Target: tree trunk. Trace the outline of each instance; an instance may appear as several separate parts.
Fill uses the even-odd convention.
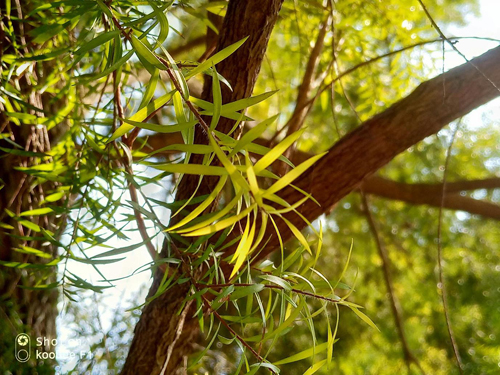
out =
[[[141,318],[135,330],[135,335],[121,375],[144,374],[159,374],[164,366],[169,346],[174,345],[166,369],[165,374],[173,374],[182,370],[183,358],[192,351],[192,345],[199,340],[199,328],[197,320],[192,318],[192,313],[187,315],[180,338],[176,340],[180,318],[178,313],[184,299],[189,292],[188,282],[171,289],[144,307]],[[229,81],[233,89],[232,91],[222,85],[222,96],[225,103],[249,97],[252,93],[272,30],[277,20],[279,11],[283,0],[263,0],[257,1],[231,0],[220,32],[216,52],[248,36],[249,38],[233,55],[217,65],[217,71]],[[182,200],[191,196],[198,185],[198,177],[186,175],[181,182],[175,200]],[[197,195],[203,195],[211,191],[217,180],[205,177],[203,183],[197,191]],[[217,128],[221,132],[227,132],[235,125],[233,121],[221,118]],[[164,275],[157,271],[148,296],[154,295]],[[195,136],[195,143],[207,144],[207,135],[198,127]],[[207,82],[204,89],[203,98],[211,100],[211,84]],[[200,163],[201,159],[194,156],[190,163]],[[166,244],[162,253],[166,253]]]
[[[54,283],[57,275],[54,268],[37,270],[0,266],[0,373],[54,373],[55,362],[51,360],[37,360],[31,351],[31,360],[26,363],[19,363],[14,356],[14,345],[16,336],[20,333],[29,333],[33,345],[37,336],[51,340],[56,338],[56,325],[58,292],[56,288],[48,289],[30,289],[42,280],[46,284]],[[53,257],[57,256],[57,246],[46,241],[41,235],[23,225],[7,214],[6,208],[17,215],[24,211],[38,208],[48,191],[54,188],[55,184],[51,182],[40,184],[35,183],[36,178],[15,169],[20,166],[30,166],[38,162],[36,158],[0,151],[0,222],[4,225],[0,230],[0,260],[6,262],[30,263],[36,265],[44,264],[51,260],[16,251],[26,246],[45,252]],[[61,123],[48,132],[46,127],[29,124],[15,124],[9,120],[0,102],[0,133],[8,133],[10,140],[16,142],[24,151],[47,152],[67,124]],[[33,69],[28,69],[20,76],[13,74],[11,79],[14,87],[20,87],[22,96],[31,106],[43,109],[45,113],[52,114],[65,105],[65,98],[54,100],[46,94],[39,94],[38,87],[43,87],[45,73],[53,69],[50,61],[34,63]],[[20,21],[30,10],[31,4],[17,2],[17,5],[12,4],[10,21],[15,31],[18,47],[13,44],[0,27],[0,60],[2,54],[22,55],[33,52],[37,45],[31,44],[26,34],[30,24]],[[46,230],[61,234],[64,220],[62,217],[40,215],[24,218]],[[0,145],[3,149],[12,150],[13,146],[2,138]],[[26,112],[43,118],[44,112],[31,109]],[[3,18],[2,22],[6,24],[5,2],[0,9]],[[54,351],[53,347],[48,346],[41,349],[47,352]]]

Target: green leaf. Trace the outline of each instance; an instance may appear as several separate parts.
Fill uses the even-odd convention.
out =
[[[235,291],[231,294],[230,299],[232,301],[245,297],[249,295],[256,294],[263,290],[265,286],[262,284],[253,284],[253,285],[241,287],[236,287]]]
[[[272,370],[275,374],[279,374],[280,372],[279,367],[278,369],[275,365],[268,362],[260,362],[262,363],[257,363],[252,365],[251,367],[253,367],[259,369],[263,367]]]
[[[75,78],[83,84],[90,81],[94,81],[106,76],[125,65],[127,61],[131,58],[135,51],[134,50],[130,50],[117,61],[112,65],[101,72],[97,73],[83,74]]]
[[[107,15],[110,20],[113,18],[112,12],[111,11],[105,3],[101,0],[96,0],[99,6],[103,12],[104,13]]]
[[[120,34],[120,30],[114,30],[105,32],[88,42],[79,48],[74,54],[78,56],[75,62],[79,61],[83,56],[87,52],[99,46],[104,45],[116,36]]]
[[[20,216],[33,216],[44,215],[53,212],[52,208],[46,207],[45,208],[41,208],[25,211],[20,214]]]
[[[380,331],[378,328],[370,318],[359,310],[357,307],[349,306],[348,306],[355,314],[371,327],[375,329],[380,332]]]
[[[296,354],[278,361],[273,363],[276,365],[280,365],[295,362],[311,357],[316,354],[318,354],[324,351],[328,348],[328,343],[326,342],[300,352]]]
[[[138,121],[134,121],[130,119],[122,119],[124,123],[126,123],[133,126],[133,127],[137,127],[157,132],[158,133],[174,133],[179,132],[185,130],[194,126],[198,123],[198,120],[195,120],[183,123],[164,125],[152,124]]]
[[[209,145],[193,144],[174,144],[158,149],[153,152],[147,154],[146,157],[150,157],[158,153],[170,151],[176,151],[189,153],[200,154],[208,154],[214,152],[213,148]]]
[[[128,119],[130,121],[137,122],[141,122],[147,119],[155,113],[171,100],[176,90],[173,90],[164,95],[150,103],[145,107],[141,109]],[[124,123],[116,130],[107,142],[109,143],[123,135],[134,128],[134,126],[128,123]]]
[[[224,186],[227,180],[227,176],[222,176],[222,177],[209,196],[189,214],[183,219],[179,222],[166,230],[171,231],[175,229],[183,226],[187,224],[204,212],[207,207],[212,204],[212,203],[217,197]]]
[[[187,80],[199,73],[200,73],[210,68],[225,59],[237,50],[248,38],[247,37],[227,47],[209,58],[192,70],[185,76],[186,81]]]
[[[232,285],[228,286],[230,287],[225,288],[223,292],[219,294],[219,296],[212,302],[210,307],[214,310],[216,310],[226,302],[226,297],[227,297],[232,293],[234,292],[235,287]]]
[[[131,42],[134,49],[139,58],[143,59],[143,63],[145,61],[156,68],[161,70],[165,70],[167,69],[154,53],[140,40],[132,34],[131,38]]]
[[[210,144],[213,148],[215,153],[230,176],[233,183],[238,185],[245,191],[250,191],[250,188],[247,182],[221,149],[209,131],[208,136]]]
[[[44,252],[40,250],[32,248],[27,246],[22,246],[21,244],[20,248],[14,248],[14,250],[18,252],[27,254],[32,255],[38,256],[39,257],[48,259],[52,258],[52,255]]]
[[[301,129],[301,130],[294,133],[287,137],[283,140],[277,145],[273,148],[256,163],[254,167],[256,172],[257,173],[265,169],[270,165],[284,153],[286,149],[288,149],[303,133],[305,129]]]
[[[139,106],[139,110],[143,108],[150,102],[153,97],[155,93],[157,84],[159,77],[159,69],[154,69],[154,71],[146,87],[146,91],[144,93],[143,97]]]
[[[288,220],[283,217],[282,218],[282,219],[287,225],[290,229],[294,235],[309,253],[312,255],[312,252],[310,248],[309,244],[304,236],[298,228]]]
[[[265,146],[260,145],[255,143],[249,143],[245,147],[248,152],[254,153],[260,155],[267,155],[271,149]],[[277,159],[285,163],[291,167],[291,168],[295,168],[294,164],[287,158],[282,155]],[[260,171],[259,174],[260,175],[263,171]],[[277,175],[275,178],[278,179]]]
[[[132,245],[126,247],[118,248],[99,254],[91,258],[92,259],[105,257],[119,255],[132,251],[144,245],[144,242],[140,242],[140,243]]]
[[[277,285],[281,287],[286,291],[291,291],[292,289],[291,285],[288,282],[281,278],[273,275],[260,275],[259,277],[264,280],[268,281]]]
[[[181,95],[182,93],[184,100],[189,100],[190,95],[189,92],[189,87],[188,87],[186,79],[182,74],[180,70],[176,64],[175,61],[165,48],[164,49],[161,45],[160,47],[164,53],[167,58],[168,62],[170,65],[173,72],[175,78],[180,86],[180,90],[182,90]]]
[[[0,147],[0,151],[14,155],[18,156],[35,157],[45,157],[48,155],[47,154],[29,151]]]
[[[36,224],[31,222],[32,221],[24,220],[18,220],[19,223],[27,228],[32,230],[36,232],[40,232],[41,228]]]
[[[156,15],[160,25],[160,32],[157,41],[157,46],[159,46],[163,44],[167,38],[169,31],[169,23],[167,18],[163,11],[164,10],[159,9],[154,3],[149,3],[149,6],[151,6],[153,10]]]
[[[246,144],[247,145],[257,138],[261,136],[261,135],[280,115],[276,115],[263,121],[256,126],[252,128],[241,137],[235,145],[229,156],[233,156],[239,151],[245,148]]]
[[[202,228],[217,220],[218,220],[226,215],[238,204],[243,193],[240,190],[235,196],[228,204],[226,204],[224,208],[208,219],[194,225],[188,228],[182,229],[175,231],[178,233],[183,233],[193,231],[197,229]]]
[[[184,236],[201,236],[209,234],[215,233],[232,225],[239,221],[245,217],[255,208],[255,204],[251,205],[251,206],[244,210],[239,214],[223,220],[209,226],[184,234]]]
[[[161,164],[145,163],[145,164],[155,168],[161,170],[172,173],[176,173],[196,175],[205,176],[222,176],[229,175],[225,168],[214,166],[210,166],[198,164]]]
[[[221,113],[234,112],[242,110],[248,108],[257,104],[265,100],[275,94],[279,90],[274,90],[276,91],[271,91],[248,98],[242,99],[223,105],[222,108]]]
[[[324,366],[327,364],[327,360],[323,360],[321,361],[316,363],[307,370],[304,374],[305,375],[311,375],[318,371],[319,370]]]
[[[75,257],[70,258],[81,263],[95,265],[106,264],[110,264],[118,262],[126,258],[106,259],[98,259],[90,258],[90,259]]]
[[[240,240],[237,248],[235,252],[231,261],[234,262],[235,260],[235,264],[231,273],[230,278],[232,278],[239,270],[248,256],[253,240],[255,233],[255,214],[254,219],[252,225],[250,222],[250,217],[247,217],[247,222],[243,233]]]
[[[71,25],[71,20],[62,24],[53,23],[51,24],[46,24],[39,27],[28,32],[29,36],[34,36],[32,43],[42,44],[61,32],[67,27]]]
[[[219,121],[221,113],[222,102],[222,98],[220,82],[217,74],[214,74],[212,81],[212,86],[213,100],[214,112],[211,119],[210,129],[215,129]],[[214,71],[216,73],[215,66],[211,67]]]
[[[188,100],[204,110],[199,113],[205,115],[213,115],[214,108],[212,103],[191,96]],[[237,121],[251,121],[253,119],[238,112],[232,112],[228,111],[224,112],[224,106],[222,106],[221,111],[221,117],[228,118]],[[233,138],[230,139],[234,142]]]
[[[293,324],[296,319],[297,319],[301,312],[307,305],[304,299],[301,299],[300,304],[293,310],[285,321],[284,321],[273,331],[268,332],[264,337],[263,342],[271,338],[278,337],[289,327]],[[261,341],[262,337],[261,335],[257,335],[246,339],[248,341]]]
[[[297,178],[307,170],[318,160],[324,156],[327,152],[320,154],[310,158],[299,165],[286,174],[277,181],[268,189],[264,192],[263,196],[265,197],[269,195],[273,194],[279,191],[285,187],[289,185]]]

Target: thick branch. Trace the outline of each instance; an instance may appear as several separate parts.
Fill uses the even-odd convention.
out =
[[[452,121],[465,115],[476,108],[499,96],[500,92],[478,72],[477,68],[493,82],[500,83],[500,46],[472,60],[473,64],[466,63],[422,84],[411,94],[375,117],[367,121],[336,143],[325,157],[318,162],[296,181],[296,186],[312,194],[321,205],[309,201],[300,207],[299,211],[309,220],[313,220],[325,212],[329,212],[336,203],[352,191],[367,177],[389,162],[397,155],[426,137],[434,134]],[[279,195],[291,204],[303,197],[294,187],[288,187]],[[275,229],[269,228],[270,241],[260,257],[267,255],[279,246],[278,239],[271,234]],[[279,222],[279,228],[282,239],[286,240],[292,235],[286,223]],[[301,229],[306,225],[297,214],[291,213],[286,217]]]
[[[371,176],[364,179],[360,187],[368,194],[377,196],[393,200],[397,200],[416,205],[427,205],[435,207],[440,207],[441,203],[442,183],[428,184],[423,183],[409,184],[389,180],[379,176]],[[457,193],[464,191],[471,191],[481,189],[496,189],[500,188],[500,177],[475,180],[464,180],[451,182],[447,182],[446,187],[447,196],[445,197],[444,208],[463,211],[493,219],[500,220],[500,206],[494,203],[479,200],[466,196],[462,196]],[[148,138],[148,143],[151,149],[147,148],[144,151],[156,150],[169,145],[177,143],[183,143],[181,135],[176,133],[167,137],[163,134],[156,134]],[[293,155],[292,161],[297,165],[304,161],[313,155],[304,152],[296,151]],[[178,152],[176,151],[166,151],[155,154],[167,157]],[[258,139],[257,143],[267,146],[270,141],[263,139]]]
[[[408,184],[392,181],[376,176],[372,176],[364,181],[361,186],[365,193],[394,200],[398,200],[417,205],[429,205],[435,207],[441,207],[442,195],[442,184]],[[480,215],[484,217],[500,220],[500,205],[485,201],[477,200],[466,196],[462,196],[456,192],[465,190],[489,188],[496,188],[500,187],[500,179],[494,179],[452,182],[446,184],[446,196],[444,197],[443,208],[465,211],[474,214]]]

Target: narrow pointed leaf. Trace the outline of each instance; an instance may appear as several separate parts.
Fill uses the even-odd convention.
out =
[[[248,38],[247,37],[227,47],[206,60],[188,73],[185,78],[187,80],[195,75],[204,71],[210,68],[225,59],[237,50]]]

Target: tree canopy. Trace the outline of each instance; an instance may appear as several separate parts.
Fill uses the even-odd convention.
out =
[[[8,0],[0,6],[0,314],[0,368],[4,373],[173,374],[393,374],[487,374],[499,371],[500,235],[500,135],[494,113],[467,114],[500,96],[499,41],[489,37],[450,34],[448,28],[467,24],[468,15],[479,16],[479,3],[472,0],[444,0],[438,3],[422,0],[377,1],[261,0],[198,1],[66,0],[53,2]],[[462,44],[471,41],[491,43],[492,49],[474,58],[464,55]],[[19,333],[31,336],[29,359],[20,358]],[[113,291],[128,280],[146,280],[148,285]],[[109,296],[120,303],[110,307]],[[77,359],[63,355],[75,351]]]

